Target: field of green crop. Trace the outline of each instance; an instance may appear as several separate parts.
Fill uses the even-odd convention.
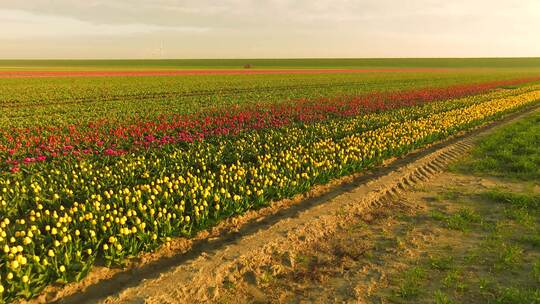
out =
[[[150,68],[173,69],[184,69],[197,68],[220,69],[242,68],[246,64],[251,64],[253,68],[334,68],[528,68],[540,68],[540,58],[419,58],[411,58],[379,59],[373,58],[357,59],[353,58],[349,59],[334,59],[176,59],[154,60],[0,60],[0,69],[26,69],[30,68],[51,69],[133,69]]]
[[[163,113],[188,114],[225,107],[283,103],[297,99],[331,98],[338,96],[356,96],[374,92],[382,92],[441,87],[501,80],[531,77],[538,75],[535,70],[515,69],[500,69],[487,72],[478,70],[448,72],[410,73],[346,73],[303,75],[196,75],[172,76],[80,77],[25,78],[0,78],[1,89],[0,94],[0,127],[24,127],[40,125],[69,125],[75,123],[87,123],[101,117],[123,121],[145,117],[149,119]]]
[[[400,60],[249,60],[257,66],[306,68],[397,67],[454,67],[450,70],[350,73],[247,75],[195,75],[163,76],[0,78],[0,302],[33,297],[50,284],[70,282],[83,279],[96,263],[111,266],[119,265],[141,253],[151,251],[177,237],[188,238],[224,219],[309,190],[315,185],[378,165],[386,159],[405,155],[412,150],[497,119],[506,114],[535,106],[540,98],[540,70],[535,69],[537,59],[495,60],[404,59]],[[0,61],[2,67],[79,68],[143,67],[233,67],[243,61],[177,60],[173,61]],[[491,65],[486,69],[472,68],[485,64]]]

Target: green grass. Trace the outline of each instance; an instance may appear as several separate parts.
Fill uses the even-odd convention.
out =
[[[458,269],[456,269],[448,271],[442,280],[442,286],[443,286],[448,289],[453,289],[457,291],[458,292],[462,292],[467,288],[467,284],[464,282],[462,270]]]
[[[540,303],[540,260],[539,251],[540,237],[538,226],[540,216],[534,193],[503,190],[499,188],[485,191],[463,187],[459,188],[449,187],[448,193],[441,193],[438,203],[454,204],[461,207],[452,212],[433,209],[429,214],[420,215],[436,225],[442,223],[445,228],[468,232],[457,236],[460,240],[453,246],[442,246],[432,250],[423,248],[427,255],[408,261],[409,267],[396,274],[391,284],[393,293],[389,298],[391,302],[404,303]],[[527,225],[522,225],[506,218],[505,209],[525,210],[530,213],[531,223]],[[487,229],[485,224],[490,223],[494,225],[493,229]],[[440,240],[444,242],[445,237],[443,233]]]
[[[424,280],[426,276],[426,272],[423,268],[417,267],[413,267],[413,268],[406,270],[403,274],[401,282],[399,285],[396,295],[401,298],[406,299],[413,299],[417,297],[422,291],[422,285]]]
[[[540,303],[540,290],[536,289],[531,289],[511,287],[512,288],[501,288],[497,290],[497,294],[495,300],[491,303],[500,304],[536,304]]]
[[[532,272],[532,274],[537,283],[540,285],[540,259],[538,259],[538,260],[534,262]]]
[[[534,235],[524,235],[518,238],[519,242],[521,243],[529,246],[536,249],[540,249],[540,235],[538,234]]]
[[[498,247],[497,254],[497,258],[495,263],[496,269],[509,269],[517,267],[523,259],[523,248],[516,244],[508,244],[504,243]]]
[[[471,157],[466,161],[454,166],[458,171],[466,173],[472,173],[482,175],[490,175],[536,182],[540,181],[540,112],[536,112],[534,115],[503,128],[491,134],[480,143],[474,150]],[[520,198],[512,198],[508,197],[504,199],[520,200]]]
[[[540,209],[540,195],[533,193],[517,193],[509,191],[498,189],[494,189],[480,194],[485,198],[489,199],[495,202],[506,204],[513,207],[522,209],[531,210],[536,210]]]
[[[435,304],[451,304],[455,303],[448,295],[440,290],[437,290],[434,294],[434,296]]]
[[[512,304],[540,303],[540,194],[537,189],[540,176],[540,113],[537,113],[499,130],[482,139],[468,159],[454,166],[454,170],[463,174],[474,175],[496,185],[486,189],[471,185],[461,184],[445,186],[444,191],[433,193],[427,186],[425,191],[436,207],[416,216],[425,219],[425,226],[418,227],[418,231],[427,231],[435,225],[449,229],[442,232],[433,229],[437,238],[428,248],[420,247],[423,254],[406,262],[410,266],[392,277],[399,279],[391,284],[394,298],[390,297],[391,302],[406,303],[488,303]],[[451,230],[463,231],[467,233],[456,233]]]
[[[452,269],[454,265],[454,258],[453,256],[449,256],[443,255],[444,256],[434,257],[430,257],[429,262],[432,269],[435,269],[441,271],[446,271]]]
[[[436,220],[443,222],[445,226],[449,229],[458,230],[464,232],[469,231],[473,224],[481,222],[481,217],[475,211],[468,208],[461,208],[456,212],[448,215],[441,212],[432,212],[431,217]]]
[[[503,204],[507,207],[504,210],[506,217],[524,226],[533,227],[535,222],[535,217],[540,209],[540,195],[531,192],[525,193],[517,193],[502,189],[494,189],[481,193],[480,196],[492,202]]]
[[[12,67],[21,68],[85,68],[98,69],[121,68],[166,68],[170,69],[207,68],[242,68],[246,64],[251,64],[253,68],[536,68],[540,68],[540,58],[328,58],[296,59],[175,59],[151,60],[120,60],[116,59],[106,60],[0,60],[0,68]]]

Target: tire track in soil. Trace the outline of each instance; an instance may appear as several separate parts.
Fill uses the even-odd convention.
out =
[[[38,298],[37,302],[74,303],[163,303],[204,302],[216,300],[224,281],[256,280],[250,265],[267,262],[274,253],[290,250],[332,235],[344,220],[357,217],[371,210],[383,207],[394,198],[418,184],[426,181],[444,171],[450,163],[460,158],[472,148],[477,140],[497,128],[527,116],[540,109],[539,104],[485,125],[413,152],[403,158],[393,160],[382,166],[365,173],[343,178],[324,186],[320,186],[305,195],[275,203],[270,206],[230,220],[209,235],[197,237],[181,252],[124,270],[119,270],[105,278],[84,286],[84,281],[59,292]]]

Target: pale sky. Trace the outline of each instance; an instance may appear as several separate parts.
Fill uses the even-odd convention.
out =
[[[540,56],[540,0],[327,0],[225,0],[221,1],[197,0],[188,1],[172,0],[0,0],[0,58],[160,58],[160,42],[164,44],[163,58],[239,58],[322,57],[483,57],[506,56]]]

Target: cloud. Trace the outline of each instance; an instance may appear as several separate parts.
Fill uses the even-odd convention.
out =
[[[81,1],[59,0],[42,0],[22,1],[0,0],[0,8],[22,10],[33,13],[74,18],[82,21],[99,24],[128,24],[139,23],[164,26],[222,25],[226,27],[240,27],[244,24],[263,23],[271,21],[286,21],[286,23],[327,21],[354,20],[401,17],[412,17],[424,15],[445,16],[473,15],[484,18],[497,14],[527,14],[534,8],[539,8],[538,2],[533,0],[512,1],[508,0],[478,0],[474,1],[462,0],[451,1],[417,0],[404,1],[384,0],[298,0],[294,1],[286,0],[209,0],[187,1],[161,0],[148,1],[142,0],[95,0]],[[276,27],[281,24],[275,22]]]
[[[89,0],[85,1],[59,0],[42,0],[22,1],[0,0],[0,39],[11,48],[0,49],[0,56],[13,56],[14,49],[31,45],[31,40],[42,45],[62,46],[66,49],[84,49],[91,42],[100,47],[99,54],[105,54],[108,47],[112,53],[135,57],[148,44],[165,39],[170,57],[208,57],[285,56],[353,56],[409,56],[413,54],[439,56],[462,54],[478,55],[498,52],[502,55],[522,54],[537,55],[540,43],[537,38],[540,27],[540,0],[453,0],[412,0],[406,1],[384,0],[210,0],[187,1],[173,0]],[[56,56],[68,56],[66,51]]]
[[[69,37],[92,36],[115,36],[130,35],[163,31],[186,32],[199,32],[209,30],[206,28],[200,27],[174,26],[156,25],[140,23],[110,24],[101,24],[93,23],[65,16],[39,15],[22,10],[0,9],[0,19],[1,23],[0,32],[0,37],[4,39],[22,39],[44,37]]]

